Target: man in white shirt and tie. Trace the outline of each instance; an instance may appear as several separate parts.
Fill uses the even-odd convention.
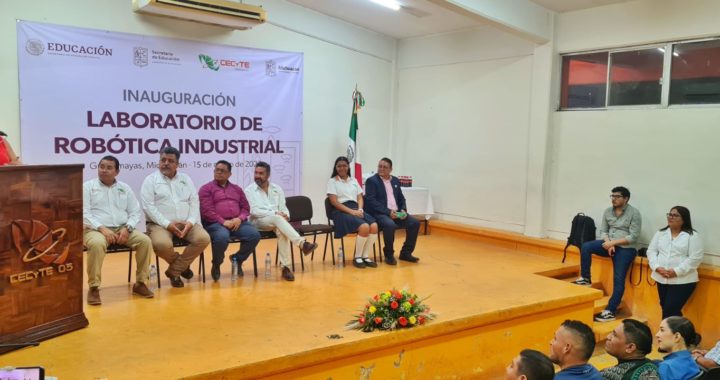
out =
[[[142,205],[146,216],[147,228],[155,253],[169,263],[169,267],[165,274],[170,280],[173,287],[180,288],[184,286],[180,276],[190,280],[194,275],[190,267],[195,258],[199,256],[210,242],[210,237],[200,223],[199,199],[197,191],[190,177],[183,173],[177,173],[179,163],[180,153],[175,147],[167,147],[161,150],[159,166],[159,170],[147,176],[143,182],[141,190]],[[189,244],[181,254],[175,252],[173,244],[173,237],[186,240]]]
[[[258,230],[273,231],[277,234],[279,258],[282,268],[282,278],[288,281],[294,281],[294,275],[290,267],[290,243],[299,247],[305,255],[309,254],[316,248],[318,244],[306,242],[288,222],[289,218],[289,212],[286,206],[284,193],[281,187],[269,182],[271,169],[268,163],[261,161],[255,165],[254,176],[255,182],[245,189],[245,193],[250,205],[250,221]]]
[[[101,273],[103,261],[108,246],[112,244],[123,245],[130,247],[135,251],[137,264],[136,281],[133,287],[133,294],[147,298],[151,298],[155,295],[147,288],[146,284],[149,279],[149,266],[152,253],[150,239],[144,234],[134,229],[141,219],[141,211],[138,201],[129,185],[116,179],[120,169],[118,160],[113,156],[104,156],[98,164],[98,178],[87,181],[83,185],[84,244],[87,249],[88,256],[87,269],[89,290],[86,301],[90,305],[101,305],[101,300],[99,290],[101,283]]]

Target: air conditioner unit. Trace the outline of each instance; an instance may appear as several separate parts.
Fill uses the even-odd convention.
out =
[[[186,20],[244,30],[249,29],[266,21],[266,13],[261,7],[225,0],[133,0],[133,10],[137,12]]]

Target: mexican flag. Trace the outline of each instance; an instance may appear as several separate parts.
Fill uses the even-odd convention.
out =
[[[356,89],[353,93],[353,106],[349,133],[349,137],[347,149],[347,157],[350,162],[350,168],[354,171],[354,175],[361,187],[364,185],[362,179],[362,166],[359,158],[357,137],[358,135],[358,123],[357,114],[364,105],[365,103],[364,99],[361,93]]]

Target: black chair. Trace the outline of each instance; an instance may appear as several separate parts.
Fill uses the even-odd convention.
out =
[[[286,205],[290,214],[289,222],[293,225],[298,233],[302,236],[313,236],[313,243],[315,243],[318,234],[326,234],[323,257],[325,257],[328,240],[331,242],[331,250],[334,251],[334,246],[331,235],[333,231],[333,227],[328,224],[312,224],[313,210],[310,198],[303,196],[291,196],[286,199]],[[304,255],[300,254],[302,270],[304,270]],[[291,244],[291,257],[294,265],[294,256],[293,247]],[[310,259],[314,259],[314,251]],[[309,224],[301,224],[306,221]]]
[[[332,213],[335,209],[331,203],[329,197],[326,197],[324,203],[326,214],[328,220],[328,224],[333,227],[334,231],[334,225],[332,217]],[[380,236],[378,230],[378,241],[379,249],[381,253],[380,257],[382,263],[382,248]],[[373,256],[374,260],[377,260],[377,256],[375,248],[375,245],[373,245]],[[344,253],[345,251],[344,242],[344,238],[340,238],[341,242],[341,246]],[[331,255],[333,260],[333,264],[335,264],[334,254],[332,255]],[[325,252],[323,256],[323,261],[325,261]],[[332,252],[334,253],[334,249],[333,247]]]

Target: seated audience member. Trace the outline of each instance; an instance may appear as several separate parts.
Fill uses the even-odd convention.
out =
[[[692,351],[692,355],[698,365],[703,368],[707,370],[720,366],[720,341],[718,341],[716,345],[709,351],[705,350],[696,349]]]
[[[254,175],[255,182],[245,188],[245,192],[250,205],[250,221],[257,229],[265,231],[274,231],[277,236],[279,261],[282,267],[282,278],[288,281],[294,281],[295,277],[290,267],[291,262],[290,253],[291,244],[298,246],[306,256],[316,248],[318,244],[306,242],[289,223],[289,211],[286,206],[284,192],[280,186],[269,181],[271,170],[269,163],[261,161],[256,164]]]
[[[230,256],[230,259],[238,262],[238,275],[243,276],[242,263],[250,256],[260,240],[260,235],[255,227],[248,221],[250,210],[249,204],[243,190],[237,185],[230,182],[231,170],[231,163],[221,160],[215,164],[214,173],[214,179],[201,187],[199,191],[200,208],[202,223],[211,238],[212,250],[212,262],[211,275],[214,281],[218,281],[221,273],[220,266],[223,262],[226,250],[232,237],[238,238],[241,242],[238,252]]]
[[[84,229],[83,239],[87,252],[87,269],[89,290],[86,301],[90,305],[101,305],[100,291],[102,266],[108,246],[112,244],[124,245],[133,248],[137,264],[136,282],[133,286],[133,294],[148,298],[152,298],[155,294],[145,286],[149,279],[149,267],[152,254],[150,238],[141,232],[134,229],[141,219],[141,209],[133,191],[129,185],[116,179],[120,169],[118,159],[110,155],[102,158],[98,165],[98,178],[87,181],[83,184],[83,207]]]
[[[9,165],[21,165],[22,163],[19,158],[15,153],[10,143],[4,137],[8,136],[4,132],[0,131],[0,166]]]
[[[602,378],[597,369],[587,362],[592,355],[595,345],[595,337],[591,328],[582,322],[573,320],[565,320],[555,333],[553,338],[550,343],[550,353],[549,357],[551,361],[559,366],[561,370],[555,375],[555,380],[601,380]]]
[[[406,231],[406,238],[399,255],[400,260],[416,263],[420,259],[412,255],[415,249],[420,223],[414,218],[407,214],[406,202],[400,187],[399,179],[391,175],[392,169],[392,161],[388,158],[382,158],[378,164],[378,173],[372,176],[366,180],[365,195],[365,210],[376,219],[383,232],[385,262],[390,265],[396,265],[397,263],[394,257],[394,247],[395,231],[397,227],[404,227]]]
[[[194,275],[190,267],[192,263],[203,251],[210,242],[210,237],[200,223],[199,199],[197,191],[190,177],[186,174],[176,172],[179,165],[180,152],[175,147],[167,147],[162,150],[160,155],[159,170],[149,175],[144,179],[141,189],[142,204],[145,211],[147,232],[150,237],[155,253],[170,265],[165,274],[170,280],[173,287],[180,288],[184,286],[181,276],[189,280]],[[174,251],[173,237],[183,239],[189,243],[181,255]]]
[[[591,286],[591,266],[593,254],[611,258],[613,263],[613,291],[608,303],[607,308],[594,317],[595,321],[604,322],[615,320],[615,315],[623,297],[627,273],[633,262],[637,252],[634,246],[641,231],[641,216],[638,210],[629,204],[630,192],[627,188],[619,186],[612,189],[610,197],[612,206],[606,209],[603,214],[599,231],[600,239],[583,243],[581,250],[581,275],[574,283],[580,285]]]
[[[554,377],[554,368],[552,363],[546,355],[538,351],[529,349],[521,350],[519,355],[515,357],[506,369],[506,380],[552,380]]]
[[[663,319],[673,316],[682,316],[682,308],[692,294],[699,280],[697,268],[702,261],[704,253],[702,241],[698,233],[693,230],[689,210],[682,206],[674,206],[667,215],[667,226],[656,232],[651,241],[647,251],[648,262],[652,272],[651,277],[656,281]]]
[[[652,334],[650,328],[646,325],[634,319],[625,319],[607,337],[605,343],[605,348],[606,352],[618,360],[618,364],[613,367],[606,368],[600,371],[603,379],[608,380],[659,380],[657,366],[645,356],[652,351]]]
[[[335,238],[340,238],[349,233],[357,232],[355,251],[353,265],[358,268],[377,267],[376,263],[369,258],[369,254],[377,238],[378,227],[373,217],[363,211],[363,196],[362,189],[356,179],[352,177],[348,159],[344,157],[337,157],[332,174],[327,185],[327,195],[331,204],[335,208],[332,213],[334,225]]]
[[[689,320],[683,317],[674,316],[665,319],[661,322],[659,330],[656,336],[658,343],[658,351],[662,353],[668,353],[663,360],[658,363],[658,371],[662,380],[687,380],[694,379],[701,371],[688,349],[696,347],[700,343],[701,339],[700,335],[696,333],[694,326]]]

